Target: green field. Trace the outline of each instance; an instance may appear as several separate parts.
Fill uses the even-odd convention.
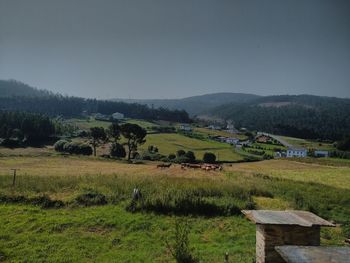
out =
[[[146,143],[140,149],[147,149],[148,145],[153,145],[157,146],[161,154],[167,155],[172,153],[176,153],[176,151],[182,149],[186,151],[192,150],[198,159],[202,159],[204,152],[213,152],[217,156],[218,160],[223,161],[235,161],[243,159],[241,155],[237,154],[232,146],[228,144],[213,141],[205,140],[201,140],[189,137],[179,134],[171,133],[173,134],[149,134],[146,139]]]
[[[349,162],[333,162],[337,165],[313,163],[300,162],[296,160],[273,160],[260,162],[225,165],[223,172],[209,172],[193,170],[182,170],[178,164],[168,169],[157,169],[155,164],[151,162],[139,165],[134,165],[123,162],[89,157],[75,157],[49,156],[29,157],[0,157],[0,257],[2,261],[11,262],[174,262],[166,244],[174,241],[174,226],[176,220],[188,221],[191,227],[190,236],[190,244],[202,262],[223,262],[223,253],[230,252],[230,262],[252,262],[255,254],[255,226],[239,214],[239,210],[254,207],[261,209],[297,209],[310,210],[327,219],[332,220],[341,225],[347,222],[350,217],[350,169]],[[342,226],[321,231],[321,241],[322,245],[346,245],[342,242],[348,234]],[[144,201],[135,214],[126,210],[131,201],[130,197],[133,187],[138,187],[143,191]],[[106,204],[98,203],[93,205],[79,201],[86,194],[100,193],[105,197]],[[10,168],[19,168],[15,187],[12,187],[12,176]],[[62,201],[63,207],[59,208],[51,207],[49,200]],[[180,204],[187,199],[185,207]]]
[[[74,118],[66,120],[65,122],[72,125],[77,127],[80,129],[88,129],[94,127],[102,127],[106,129],[107,128],[111,125],[111,122],[107,121],[102,121],[96,120],[92,117],[88,119],[78,119]],[[131,123],[136,124],[146,129],[147,130],[151,130],[151,127],[156,126],[158,126],[158,124],[142,120],[132,119],[126,119],[119,122],[122,123]]]
[[[330,150],[335,150],[335,147],[330,143],[317,142],[315,141],[302,139],[298,138],[282,136],[277,136],[289,143],[295,147],[301,147],[311,149],[325,150],[332,151]]]

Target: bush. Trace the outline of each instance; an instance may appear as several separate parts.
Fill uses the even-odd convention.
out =
[[[151,146],[148,146],[148,152],[151,153],[158,153],[158,151],[159,151],[157,147],[153,145],[149,145]]]
[[[189,225],[187,221],[181,221],[177,220],[175,224],[175,239],[174,244],[170,245],[167,241],[167,246],[170,252],[176,261],[178,263],[194,263],[199,262],[199,259],[194,256],[193,257],[193,252],[189,244],[189,237],[188,237],[190,230]]]
[[[68,153],[71,154],[91,155],[92,155],[93,149],[92,151],[92,147],[86,144],[73,142],[68,143],[64,144],[63,149],[63,151]]]
[[[162,160],[162,159],[166,158],[166,157],[158,153],[153,153],[145,152],[147,153],[143,153],[142,158],[142,160],[158,161]]]
[[[196,161],[196,159],[195,155],[192,151],[188,151],[184,156],[188,158],[188,162],[192,163]]]
[[[183,155],[184,156],[180,156],[173,160],[175,163],[188,163],[189,162],[189,158]]]
[[[57,141],[54,145],[54,147],[55,151],[60,152],[64,152],[64,145],[68,143],[68,141],[66,140],[61,140]]]
[[[203,161],[206,163],[214,163],[216,162],[216,158],[215,154],[214,154],[210,152],[206,152],[203,157]]]
[[[168,157],[169,160],[174,160],[176,157],[176,155],[174,154],[169,154]]]
[[[107,204],[107,201],[106,196],[100,193],[95,190],[91,189],[86,189],[85,192],[79,195],[75,198],[75,202],[79,205],[88,206],[103,205]]]
[[[176,152],[176,156],[179,157],[183,156],[187,153],[183,150],[179,150]]]
[[[126,152],[124,148],[121,144],[117,143],[112,143],[111,147],[110,148],[110,155],[113,157],[124,158],[126,156]]]
[[[0,141],[0,146],[11,148],[13,148],[21,146],[22,142],[22,141],[16,138],[6,138],[1,140]]]

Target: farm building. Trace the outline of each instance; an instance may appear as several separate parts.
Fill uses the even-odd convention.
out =
[[[221,130],[221,127],[219,126],[214,125],[210,125],[206,128],[213,130]]]
[[[180,124],[180,125],[179,129],[183,131],[192,131],[192,129],[190,125],[188,124]]]
[[[225,142],[229,144],[237,144],[239,141],[239,139],[237,138],[226,138]]]
[[[94,118],[96,119],[94,120],[108,121],[110,120],[110,116],[99,113],[97,113],[98,114],[95,114]]]
[[[112,118],[113,120],[117,120],[124,119],[124,114],[117,112],[116,112],[112,114]]]
[[[329,157],[329,152],[324,150],[315,150],[314,152],[314,156],[317,157]]]
[[[288,148],[287,153],[287,157],[306,157],[307,155],[307,149],[303,148]]]

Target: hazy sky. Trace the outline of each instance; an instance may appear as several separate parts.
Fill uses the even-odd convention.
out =
[[[16,79],[36,87],[71,95],[102,98],[175,98],[217,92],[241,92],[265,95],[274,94],[311,94],[344,97],[350,97],[350,1],[345,0],[188,0],[0,0],[0,79]]]

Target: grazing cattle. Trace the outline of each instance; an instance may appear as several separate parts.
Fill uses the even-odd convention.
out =
[[[201,165],[199,164],[187,164],[187,167],[195,169],[200,169],[201,167]]]
[[[173,164],[170,163],[168,164],[159,164],[158,163],[157,168],[171,168],[169,167]]]
[[[214,170],[215,172],[218,168],[220,172],[223,169],[221,165],[211,164],[204,164],[200,167],[204,170],[209,171]]]

